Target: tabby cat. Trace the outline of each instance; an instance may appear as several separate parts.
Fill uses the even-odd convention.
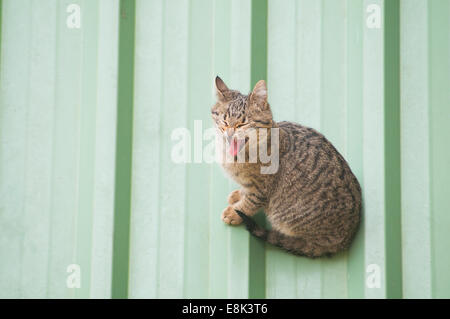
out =
[[[311,257],[330,256],[349,247],[357,231],[360,222],[361,200],[361,191],[359,183],[345,160],[328,140],[316,130],[293,122],[274,122],[267,98],[266,82],[260,80],[249,95],[245,95],[235,90],[230,90],[220,78],[216,76],[215,83],[218,101],[212,108],[212,117],[227,152],[233,156],[233,161],[224,161],[222,165],[231,178],[241,185],[241,189],[233,191],[228,197],[229,206],[222,212],[222,219],[226,224],[237,225],[243,222],[251,234],[296,255]],[[266,130],[265,141],[269,153],[273,151],[274,145],[270,138],[272,129],[278,129],[279,168],[272,174],[261,174],[261,167],[265,165],[259,159],[255,162],[239,161],[237,157],[241,152],[248,153],[252,147],[261,147],[262,136],[259,132],[257,143],[242,138],[249,129]],[[271,231],[261,227],[251,217],[262,207],[271,226]]]

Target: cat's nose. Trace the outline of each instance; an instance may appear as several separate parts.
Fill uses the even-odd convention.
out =
[[[233,137],[234,133],[234,129],[232,128],[228,128],[226,131],[226,137],[228,141],[229,143]]]

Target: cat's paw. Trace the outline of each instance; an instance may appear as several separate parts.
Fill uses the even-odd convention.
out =
[[[235,190],[229,194],[228,199],[227,199],[229,204],[232,205],[241,200],[241,195],[240,190]]]
[[[242,219],[235,211],[231,206],[229,206],[223,211],[222,215],[222,219],[226,224],[233,225],[238,225],[242,223]]]

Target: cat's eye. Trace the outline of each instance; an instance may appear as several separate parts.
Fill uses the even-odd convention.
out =
[[[226,129],[230,127],[227,121],[223,121],[218,125],[221,131],[225,131]]]
[[[249,123],[239,123],[241,124],[237,124],[236,127],[237,128],[243,127],[244,126],[248,124]]]

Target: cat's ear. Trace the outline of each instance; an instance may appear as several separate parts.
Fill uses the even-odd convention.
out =
[[[215,81],[216,92],[217,96],[220,101],[225,101],[225,93],[229,90],[225,83],[223,81],[219,76],[216,76]]]
[[[250,103],[257,106],[258,107],[263,110],[267,108],[267,89],[266,84],[264,80],[259,80],[256,84],[250,96]]]

